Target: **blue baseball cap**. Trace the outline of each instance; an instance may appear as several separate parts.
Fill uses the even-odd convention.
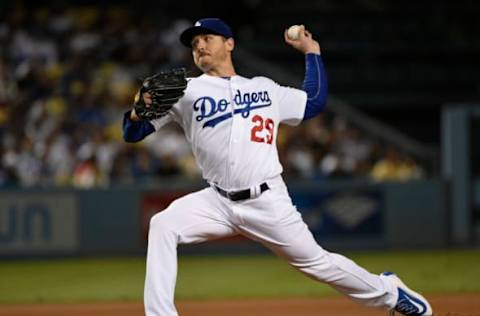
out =
[[[216,18],[205,18],[199,20],[191,27],[182,32],[180,36],[180,40],[182,44],[190,48],[192,47],[191,44],[192,39],[197,35],[202,34],[213,34],[222,36],[226,38],[233,38],[233,34],[230,27],[224,22],[220,19]]]

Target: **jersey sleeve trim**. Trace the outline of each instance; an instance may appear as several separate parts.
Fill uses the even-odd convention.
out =
[[[127,142],[137,142],[143,140],[147,136],[155,131],[154,125],[148,121],[135,121],[131,120],[130,115],[131,111],[127,111],[129,112],[124,113],[123,124],[123,139]]]

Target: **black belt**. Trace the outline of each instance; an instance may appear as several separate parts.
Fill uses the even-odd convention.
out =
[[[217,186],[214,186],[218,193],[226,198],[230,199],[232,201],[237,201],[244,200],[252,198],[250,189],[247,189],[238,191],[234,191],[228,192],[222,189]],[[269,190],[269,188],[268,184],[264,182],[260,186],[260,194],[267,190]]]

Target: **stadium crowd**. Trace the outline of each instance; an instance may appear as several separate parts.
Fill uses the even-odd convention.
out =
[[[200,175],[182,131],[172,124],[138,144],[128,144],[122,141],[121,122],[124,112],[129,109],[141,78],[163,69],[186,66],[192,74],[196,74],[189,51],[179,45],[178,34],[192,22],[184,20],[171,20],[164,16],[158,19],[139,19],[128,9],[116,7],[101,10],[91,7],[77,7],[73,9],[58,7],[29,10],[19,6],[0,17],[0,187],[24,186],[73,186],[83,188],[154,181],[162,177],[179,176],[197,179]],[[422,178],[426,174],[415,161],[394,147],[384,145],[352,126],[341,117],[327,113],[294,128],[282,128],[279,135],[279,149],[286,176],[314,179],[345,178],[361,178],[377,180],[405,180]]]

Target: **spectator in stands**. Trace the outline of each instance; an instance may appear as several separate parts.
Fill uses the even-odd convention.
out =
[[[403,181],[420,179],[424,176],[424,172],[411,157],[402,157],[401,153],[393,146],[388,146],[384,157],[375,163],[371,171],[371,177],[377,181]]]

